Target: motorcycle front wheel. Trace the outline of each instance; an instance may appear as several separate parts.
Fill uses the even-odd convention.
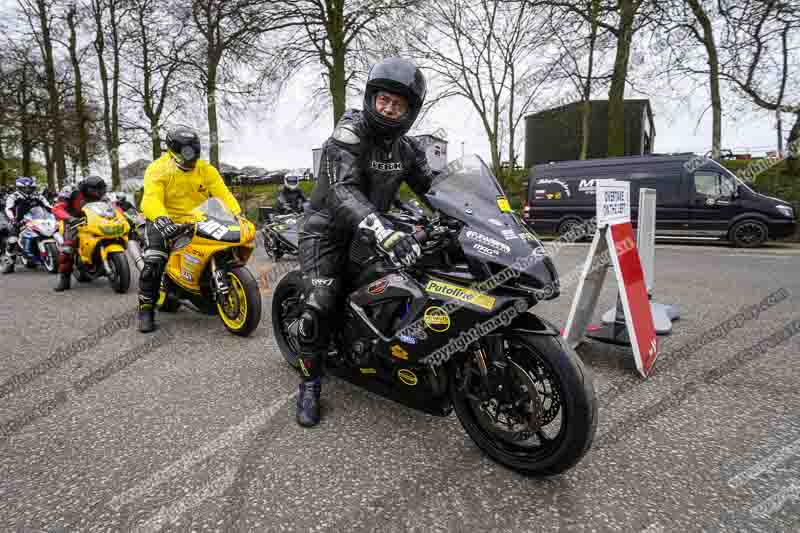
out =
[[[245,266],[232,268],[227,274],[227,280],[231,289],[222,301],[217,304],[219,315],[228,331],[239,336],[249,336],[258,326],[261,316],[261,296],[256,279]]]
[[[57,246],[54,242],[50,242],[45,244],[46,254],[44,260],[44,264],[45,268],[49,273],[54,274],[58,272],[58,251]]]
[[[112,288],[117,293],[123,294],[128,291],[130,284],[130,270],[126,255],[122,252],[111,252],[108,257],[113,272],[109,276]]]
[[[272,321],[273,333],[279,348],[287,363],[295,369],[299,369],[299,346],[296,339],[289,330],[298,319],[302,311],[302,299],[304,291],[304,286],[301,273],[297,271],[289,273],[281,279],[276,288],[272,300]]]
[[[567,347],[559,337],[533,335],[520,332],[508,332],[503,335],[502,351],[497,364],[487,364],[481,352],[471,353],[457,370],[450,394],[454,409],[463,427],[473,440],[490,458],[503,465],[526,475],[543,476],[556,475],[575,466],[589,450],[595,435],[597,422],[597,402],[590,376],[575,351]]]

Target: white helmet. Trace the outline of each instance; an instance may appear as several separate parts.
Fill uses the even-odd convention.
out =
[[[286,175],[284,178],[284,184],[287,189],[294,190],[299,187],[299,177],[295,175]]]

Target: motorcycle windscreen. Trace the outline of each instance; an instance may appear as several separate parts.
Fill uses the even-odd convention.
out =
[[[498,181],[489,167],[477,155],[469,155],[453,161],[434,181],[426,197],[433,207],[466,224],[459,237],[459,241],[467,257],[483,263],[488,263],[493,275],[503,272],[503,278],[512,270],[520,275],[519,281],[533,289],[543,290],[549,287],[556,289],[550,295],[557,295],[559,283],[555,266],[550,258],[545,255],[541,242],[526,228],[517,214],[511,209],[509,201]]]
[[[191,211],[198,222],[197,229],[197,235],[203,238],[225,242],[231,242],[238,243],[241,238],[239,222],[234,214],[227,208],[223,202],[213,197],[208,199]]]

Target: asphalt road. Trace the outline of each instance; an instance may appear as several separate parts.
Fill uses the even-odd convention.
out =
[[[128,295],[115,295],[103,280],[60,294],[52,292],[56,277],[20,268],[0,281],[0,530],[32,531],[632,531],[800,531],[800,409],[799,330],[774,334],[800,317],[800,248],[779,246],[744,252],[723,246],[670,245],[657,247],[655,301],[677,305],[682,315],[670,337],[662,337],[662,352],[650,379],[638,378],[629,350],[595,343],[583,344],[578,351],[593,375],[600,402],[598,437],[585,459],[566,474],[546,480],[525,478],[492,462],[471,442],[454,415],[444,419],[421,414],[331,378],[323,384],[324,416],[321,426],[308,430],[295,425],[293,396],[299,380],[281,358],[271,338],[270,293],[264,287],[262,323],[253,336],[244,340],[227,334],[219,320],[186,311],[158,317],[162,327],[157,337],[138,334],[133,318],[137,277]],[[563,326],[575,290],[573,285],[557,301],[539,305],[537,312]],[[555,259],[562,276],[583,264],[588,246],[566,246]],[[709,331],[763,300],[763,310],[740,319],[726,334],[709,337]],[[616,293],[609,275],[596,318],[613,304]],[[261,251],[250,263],[254,271],[267,268]]]

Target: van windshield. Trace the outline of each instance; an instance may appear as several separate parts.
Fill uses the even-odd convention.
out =
[[[744,181],[735,174],[728,169],[722,165],[715,161],[714,162],[717,167],[721,170],[723,174],[730,177],[734,180],[736,184],[745,188],[750,192],[754,193],[753,189]]]

